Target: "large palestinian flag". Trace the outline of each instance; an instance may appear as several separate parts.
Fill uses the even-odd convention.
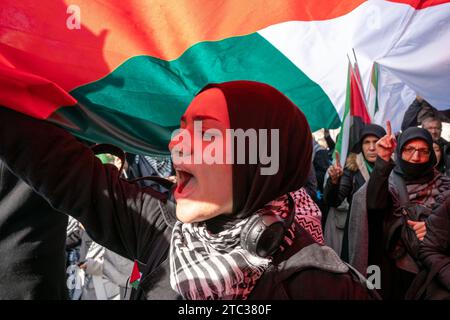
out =
[[[243,79],[266,82],[282,91],[304,111],[313,130],[321,128],[337,128],[344,114],[347,76],[347,55],[354,49],[357,56],[364,86],[369,86],[372,66],[374,61],[440,110],[450,108],[450,0],[395,0],[391,1],[335,0],[251,0],[132,0],[126,1],[70,0],[1,0],[0,5],[0,104],[34,116],[59,123],[80,137],[97,142],[110,142],[134,152],[166,154],[171,131],[178,126],[180,117],[196,93],[207,83]],[[380,111],[390,106],[379,105]]]

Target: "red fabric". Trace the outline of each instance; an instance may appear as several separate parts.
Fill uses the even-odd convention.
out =
[[[139,272],[138,265],[137,261],[134,261],[134,263],[132,273],[130,279],[130,284],[132,284],[137,281],[139,281],[141,277],[141,273]]]
[[[407,4],[416,9],[424,9],[429,7],[438,5],[450,2],[449,0],[390,0],[390,2],[394,2],[398,3]]]
[[[0,102],[4,105],[15,110],[40,119],[45,119],[52,114],[55,110],[61,106],[67,106],[74,105],[78,102],[74,98],[53,82],[27,72],[21,71],[17,69],[5,67],[0,64]]]
[[[350,68],[350,73],[351,77],[350,81],[351,89],[351,104],[350,109],[351,115],[355,117],[359,117],[364,123],[371,123],[370,117],[367,110],[364,96],[363,96],[361,83],[360,78],[358,74],[358,69],[354,69]]]

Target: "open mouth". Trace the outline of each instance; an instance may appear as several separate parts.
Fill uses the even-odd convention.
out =
[[[194,176],[190,173],[186,171],[182,170],[176,170],[177,180],[177,187],[176,191],[179,193],[182,193],[185,188],[188,184],[193,178]]]

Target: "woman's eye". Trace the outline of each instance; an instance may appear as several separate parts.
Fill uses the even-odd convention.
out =
[[[202,137],[211,140],[215,138],[215,135],[207,132],[205,131],[202,132]]]

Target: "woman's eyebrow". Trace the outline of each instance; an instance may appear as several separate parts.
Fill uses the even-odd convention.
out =
[[[196,115],[198,116],[194,116],[193,119],[194,121],[199,120],[206,120],[208,119],[213,120],[220,121],[220,120],[212,116],[206,115]]]
[[[220,121],[220,120],[212,116],[206,115],[197,115],[192,118],[193,121],[205,120],[209,119],[210,120]],[[183,115],[180,119],[181,122],[186,123],[187,121],[186,116]]]

